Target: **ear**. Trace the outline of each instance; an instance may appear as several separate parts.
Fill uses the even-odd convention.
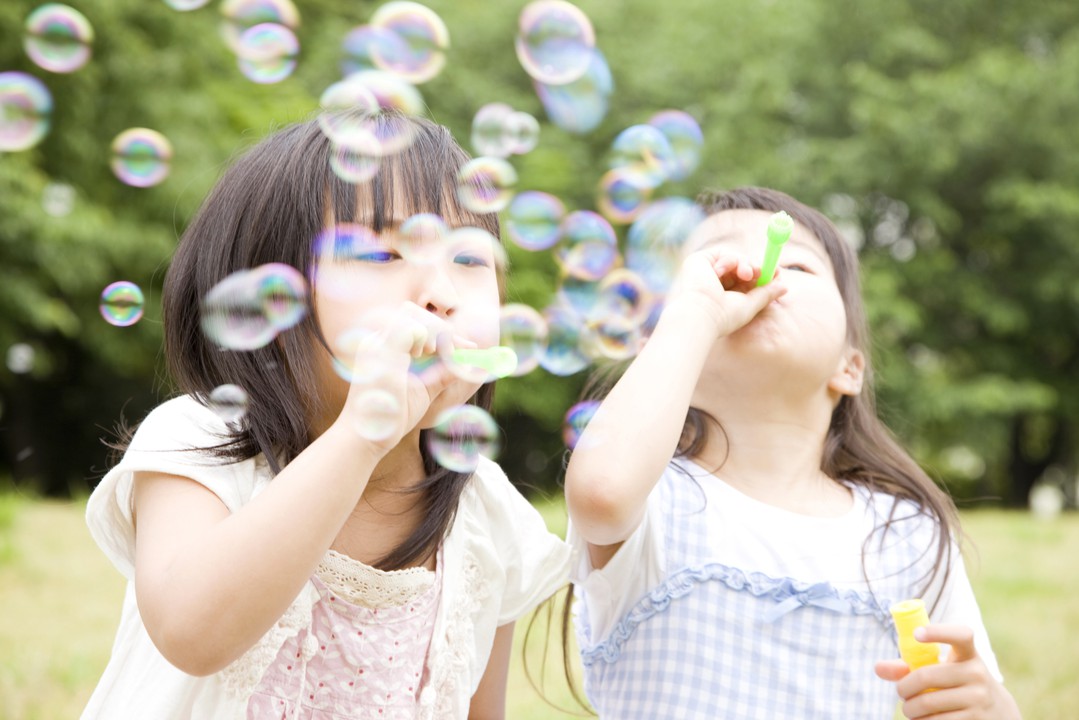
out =
[[[828,388],[839,395],[854,396],[860,393],[863,385],[865,370],[865,355],[859,350],[848,347],[847,351],[840,360],[836,372],[829,381]]]

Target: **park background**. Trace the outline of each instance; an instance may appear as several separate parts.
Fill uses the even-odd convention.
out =
[[[754,184],[778,188],[824,210],[860,248],[882,413],[924,467],[956,497],[981,558],[972,571],[1005,674],[1030,718],[1072,717],[1079,709],[1079,604],[1073,559],[1079,548],[1074,512],[1050,521],[1019,512],[1038,483],[1059,489],[1073,508],[1079,461],[1079,152],[1079,6],[1069,0],[1015,3],[1002,0],[762,0],[582,1],[614,77],[608,112],[599,127],[580,135],[551,124],[512,48],[521,1],[430,1],[450,30],[446,70],[421,88],[431,118],[448,126],[466,148],[475,111],[497,100],[535,115],[543,125],[537,149],[514,159],[519,189],[549,191],[573,209],[592,209],[614,136],[663,109],[682,109],[697,118],[706,138],[700,168],[687,180],[662,186],[657,196],[694,196],[700,189]],[[322,90],[341,77],[341,38],[369,18],[380,3],[299,0],[301,56],[295,72],[280,84],[260,85],[246,80],[219,34],[219,3],[180,14],[160,0],[71,0],[94,24],[93,59],[73,74],[53,74],[34,66],[22,48],[23,22],[38,2],[15,0],[0,5],[0,71],[25,71],[45,81],[56,102],[49,135],[22,153],[0,153],[0,354],[17,345],[33,348],[33,364],[25,373],[0,365],[0,718],[71,717],[85,699],[105,659],[118,613],[118,582],[77,522],[82,502],[109,462],[103,443],[121,416],[135,422],[170,392],[161,357],[160,287],[178,236],[230,157],[276,127],[311,116]],[[557,497],[565,453],[561,432],[565,412],[578,398],[588,372],[562,378],[538,371],[499,382],[494,415],[504,433],[499,460],[519,486],[559,523]],[[142,189],[121,184],[109,171],[110,142],[120,131],[136,125],[162,131],[176,148],[170,176],[157,187]],[[558,268],[549,253],[528,253],[507,242],[511,264],[509,299],[543,309],[558,288]],[[136,282],[148,296],[145,318],[131,328],[109,326],[96,308],[102,288],[118,279]],[[72,188],[72,202],[64,214],[48,213],[42,198],[58,185]]]

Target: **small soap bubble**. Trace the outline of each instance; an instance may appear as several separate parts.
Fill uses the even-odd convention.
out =
[[[577,211],[565,217],[560,226],[562,238],[556,250],[556,258],[565,273],[582,280],[597,280],[605,275],[614,265],[618,258],[617,237],[609,222],[597,213],[590,211]]]
[[[226,43],[233,52],[238,54],[241,45],[240,41],[243,34],[252,27],[266,23],[281,25],[293,31],[300,25],[300,14],[292,0],[224,0],[220,7],[223,20],[221,31]]]
[[[429,81],[440,73],[446,62],[445,53],[449,46],[449,33],[442,19],[428,7],[415,2],[395,1],[381,6],[372,17],[370,26],[391,32],[400,39],[401,43],[375,43],[370,46],[371,57],[379,68],[395,73],[410,83],[418,84]]]
[[[642,339],[640,323],[622,313],[619,308],[600,305],[593,309],[587,323],[590,343],[587,349],[590,355],[596,355],[613,360],[623,360],[632,358],[638,353],[642,345]]]
[[[351,29],[342,42],[342,52],[343,56],[341,64],[342,75],[347,76],[359,71],[378,69],[375,57],[376,49],[379,57],[398,57],[406,52],[404,41],[399,35],[388,29],[366,25],[361,25]]]
[[[565,215],[565,208],[562,202],[553,195],[536,191],[525,191],[514,197],[508,208],[507,229],[510,239],[521,248],[531,251],[537,251],[549,249],[557,243],[561,235],[560,224]]]
[[[459,171],[457,191],[459,199],[464,207],[476,213],[488,213],[497,212],[506,207],[513,195],[513,190],[517,181],[517,173],[509,163],[499,158],[489,157],[477,157],[465,164]]]
[[[44,188],[42,196],[42,206],[47,215],[58,218],[68,216],[73,208],[75,200],[75,189],[70,185],[63,183],[51,182]]]
[[[163,181],[169,173],[173,150],[170,141],[159,132],[145,128],[131,128],[119,134],[113,141],[111,167],[116,177],[126,184],[135,187],[150,187]]]
[[[654,115],[647,124],[657,128],[667,140],[674,154],[674,160],[668,168],[668,179],[678,181],[688,179],[699,165],[703,146],[703,134],[697,121],[690,114],[677,110],[666,110]]]
[[[538,366],[547,344],[547,327],[544,318],[532,307],[518,303],[511,303],[503,306],[500,313],[500,345],[511,348],[517,356],[517,366],[512,376],[521,376],[530,372]]]
[[[370,131],[357,117],[376,113],[380,108],[379,101],[371,90],[364,84],[346,79],[334,83],[325,89],[320,97],[319,104],[323,112],[318,117],[319,124],[329,139],[336,141],[341,134],[345,134],[357,127]]]
[[[142,290],[134,283],[127,281],[118,281],[107,286],[103,291],[100,298],[99,309],[102,316],[109,324],[120,327],[126,327],[134,324],[143,317],[145,299]]]
[[[631,223],[646,206],[652,194],[653,187],[637,173],[623,168],[608,171],[601,179],[598,190],[597,207],[611,222],[621,224]]]
[[[266,346],[278,333],[266,315],[264,300],[259,291],[261,278],[250,270],[241,270],[226,277],[212,288],[203,299],[201,310],[201,327],[208,338],[222,348],[234,350],[252,350]]]
[[[330,152],[330,165],[333,172],[344,181],[356,184],[361,184],[369,181],[378,173],[382,155],[382,145],[370,128],[356,124],[346,130],[339,127],[335,133]]]
[[[627,232],[626,255],[626,266],[640,275],[654,293],[662,295],[666,293],[680,264],[682,247],[691,233],[706,218],[703,212],[690,198],[672,197],[652,202],[636,219]]]
[[[87,18],[76,9],[63,4],[50,3],[37,7],[26,19],[24,48],[31,60],[40,67],[53,73],[71,73],[83,67],[90,60],[93,30]]]
[[[370,389],[359,394],[351,400],[349,410],[353,428],[360,437],[374,442],[385,440],[393,436],[400,423],[401,404],[394,395],[384,390]]]
[[[223,384],[213,389],[208,398],[208,407],[226,423],[237,423],[245,417],[248,407],[248,393],[241,387],[234,384]]]
[[[636,125],[625,129],[617,136],[612,144],[611,169],[618,168],[639,175],[641,183],[654,188],[668,179],[675,166],[675,155],[667,139],[659,129],[650,125]]]
[[[638,324],[645,322],[651,311],[654,297],[646,282],[638,273],[626,268],[617,268],[604,277],[598,284],[598,292],[597,305],[625,316]]]
[[[562,85],[578,79],[586,72],[591,58],[591,51],[595,44],[595,34],[590,20],[578,7],[561,0],[537,0],[526,5],[519,16],[518,31],[515,46],[518,58],[525,71],[537,81],[550,85]]]
[[[490,103],[480,108],[476,113],[473,119],[471,131],[471,143],[474,151],[482,156],[503,158],[512,154],[512,141],[508,129],[508,119],[514,112],[513,108],[503,103]]]
[[[376,103],[374,110],[382,109],[405,115],[416,115],[422,113],[424,106],[422,96],[416,88],[392,73],[379,70],[365,70],[354,73],[339,83],[340,87],[334,89],[334,93],[344,97],[364,98],[361,102],[367,104],[366,94],[372,96]],[[338,114],[331,118],[331,123],[321,125],[332,140],[340,134],[348,134],[352,128],[359,126],[373,133],[378,141],[383,155],[392,155],[411,145],[415,132],[413,124],[406,119],[384,115],[357,113]]]
[[[194,10],[202,7],[208,4],[210,0],[164,0],[165,4],[178,11],[185,12]]]
[[[572,450],[576,448],[584,430],[600,405],[599,401],[593,400],[587,400],[573,405],[566,413],[563,424],[563,440],[568,449]]]
[[[38,79],[22,72],[1,72],[0,77],[0,152],[8,152],[25,150],[39,143],[48,132],[53,104],[52,97],[45,85]]]
[[[530,114],[520,111],[515,111],[508,116],[506,123],[506,129],[509,139],[510,153],[518,155],[526,154],[535,148],[539,141],[540,129],[539,122]]]
[[[6,357],[6,363],[8,368],[12,373],[19,374],[25,374],[30,372],[33,368],[36,353],[33,347],[25,343],[17,343],[9,346]]]
[[[551,374],[562,376],[571,375],[587,367],[590,361],[588,355],[582,350],[582,341],[586,341],[586,331],[579,316],[573,311],[567,308],[556,306],[550,306],[542,314],[548,329],[547,345],[540,359],[540,365]]]
[[[307,313],[307,284],[301,272],[290,265],[279,263],[269,263],[252,270],[256,287],[255,291],[262,304],[263,312],[268,322],[275,332],[279,333],[298,324]]]
[[[284,25],[273,23],[263,23],[250,27],[241,34],[235,51],[240,69],[247,78],[259,84],[271,84],[279,82],[290,76],[297,64],[297,56],[300,49],[299,42],[292,30]]]
[[[497,455],[500,445],[499,429],[492,417],[483,409],[473,405],[461,405],[447,410],[439,415],[434,426],[428,433],[428,447],[435,461],[442,466],[453,471],[463,473],[473,472],[478,465],[480,454],[491,459]]]
[[[603,55],[598,49],[593,49],[587,70],[581,78],[564,85],[548,85],[534,80],[535,91],[552,123],[568,132],[582,134],[592,131],[601,123],[609,108],[609,98],[613,90],[613,79],[608,65]]]

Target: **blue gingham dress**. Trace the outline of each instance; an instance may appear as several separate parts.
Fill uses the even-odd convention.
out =
[[[808,583],[792,577],[772,577],[748,568],[732,567],[716,562],[707,541],[705,499],[695,480],[680,472],[667,472],[648,501],[662,503],[667,578],[640,598],[605,637],[593,643],[586,602],[577,603],[576,625],[585,673],[585,690],[601,718],[634,719],[700,718],[737,720],[815,719],[828,720],[892,719],[897,700],[894,685],[874,676],[875,661],[899,656],[888,606],[896,600],[918,596],[935,555],[936,525],[907,503],[901,503],[890,531],[876,533],[867,545],[866,562],[873,582],[863,590],[838,588],[827,582]],[[853,492],[862,493],[870,511],[886,518],[894,499],[855,488]]]

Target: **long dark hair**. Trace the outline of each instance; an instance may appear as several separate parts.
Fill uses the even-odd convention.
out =
[[[222,351],[201,330],[201,300],[225,275],[269,263],[285,263],[310,278],[314,240],[328,223],[361,223],[378,233],[415,213],[435,213],[456,224],[480,227],[499,238],[497,215],[473,213],[459,203],[455,189],[459,170],[470,158],[445,128],[422,118],[393,113],[353,118],[346,113],[337,120],[373,123],[376,136],[412,135],[407,148],[382,158],[376,176],[358,186],[342,179],[331,170],[332,144],[316,118],[290,126],[272,134],[241,155],[222,176],[184,233],[168,271],[163,290],[164,347],[168,369],[179,393],[191,395],[205,405],[213,388],[229,382],[242,386],[249,396],[243,423],[233,424],[220,445],[202,449],[221,461],[236,462],[263,454],[275,475],[313,441],[310,420],[329,408],[317,382],[321,351],[330,349],[314,315],[311,297],[303,320],[268,344],[250,352]],[[426,477],[407,492],[415,493],[425,512],[417,529],[374,565],[385,570],[399,569],[426,558],[435,550],[453,521],[459,498],[471,475],[439,467],[427,450],[427,432],[421,432],[420,447]],[[468,402],[490,410],[494,389],[493,383],[484,385]]]

